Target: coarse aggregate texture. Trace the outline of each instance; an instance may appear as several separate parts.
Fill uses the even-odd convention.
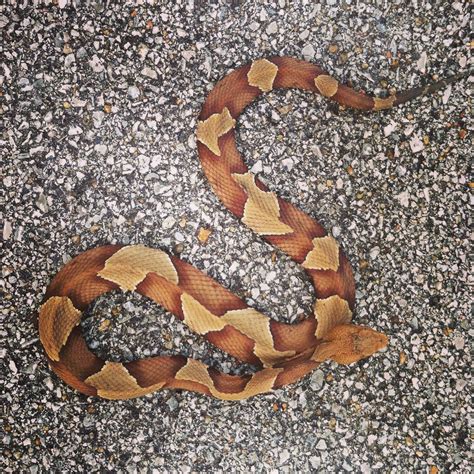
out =
[[[469,180],[467,168],[471,150],[469,79],[463,80],[434,95],[385,112],[369,114],[340,109],[328,100],[298,91],[273,91],[249,107],[238,122],[239,146],[249,164],[279,194],[322,222],[343,245],[357,275],[357,324],[366,324],[391,336],[386,351],[349,367],[326,364],[299,382],[278,391],[241,402],[222,402],[192,393],[163,391],[144,398],[114,402],[86,397],[70,389],[48,369],[33,321],[48,282],[64,263],[85,249],[108,243],[140,243],[175,252],[272,317],[290,321],[311,310],[314,295],[303,270],[234,219],[216,199],[202,173],[196,151],[195,128],[201,104],[218,79],[252,59],[274,54],[295,56],[318,63],[338,79],[375,95],[408,88],[469,68],[469,1],[243,1],[95,2],[47,5],[21,0],[1,7],[0,79],[2,203],[1,404],[3,423],[1,468],[3,472],[161,472],[165,471],[320,472],[468,472],[472,469],[470,428],[469,281],[468,266]],[[208,345],[159,308],[135,294],[115,294],[99,299],[82,325],[93,349],[118,361],[160,353],[185,353],[228,371],[238,371],[233,360]],[[202,229],[211,231],[206,243]]]

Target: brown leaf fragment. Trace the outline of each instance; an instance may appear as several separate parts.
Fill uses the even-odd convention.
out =
[[[212,230],[207,228],[201,227],[199,230],[198,235],[198,239],[202,244],[206,244],[208,240],[210,235],[212,234]]]
[[[447,336],[451,336],[450,335],[453,331],[454,330],[448,327],[446,327],[443,329],[443,333]]]
[[[99,325],[98,330],[101,332],[103,332],[109,328],[111,323],[110,319],[106,319]]]

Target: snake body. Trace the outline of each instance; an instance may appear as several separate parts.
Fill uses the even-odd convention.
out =
[[[316,300],[313,314],[297,324],[277,322],[250,307],[240,298],[194,267],[173,255],[140,245],[125,246],[110,245],[93,248],[77,256],[58,272],[48,287],[38,318],[40,339],[51,367],[65,382],[86,395],[94,395],[109,399],[125,399],[144,395],[164,388],[190,390],[225,400],[237,400],[260,394],[296,381],[327,360],[349,365],[387,346],[388,337],[371,329],[351,324],[355,301],[355,284],[350,264],[336,240],[315,220],[278,196],[249,171],[236,147],[235,136],[236,121],[246,106],[263,93],[279,88],[297,88],[318,93],[345,106],[368,111],[390,108],[424,94],[436,91],[461,76],[454,76],[446,80],[381,99],[370,97],[342,84],[314,64],[288,57],[272,57],[257,60],[232,72],[216,84],[202,107],[197,129],[198,150],[203,169],[213,190],[228,209],[256,233],[288,255],[305,269],[315,288]],[[116,289],[138,292],[159,304],[213,344],[241,361],[257,366],[257,372],[246,375],[231,375],[220,372],[197,360],[180,355],[151,357],[123,363],[104,361],[89,350],[80,329],[81,315],[91,302],[102,294]]]

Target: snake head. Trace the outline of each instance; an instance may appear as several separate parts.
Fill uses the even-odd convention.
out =
[[[387,346],[389,338],[385,335],[367,327],[348,324],[343,324],[336,326],[328,332],[317,347],[311,359],[321,362],[329,359],[341,364],[350,364],[358,361],[371,355]]]

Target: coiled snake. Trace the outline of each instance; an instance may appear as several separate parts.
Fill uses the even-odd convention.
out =
[[[296,324],[288,324],[275,321],[248,306],[244,301],[192,266],[173,255],[140,245],[127,246],[109,245],[91,249],[72,259],[54,278],[48,287],[39,314],[39,335],[52,369],[67,383],[84,394],[111,399],[133,398],[165,388],[192,390],[221,399],[236,400],[260,394],[296,381],[327,359],[348,365],[370,355],[388,345],[387,337],[369,328],[350,324],[355,302],[355,287],[351,267],[340,246],[319,223],[272,192],[249,171],[235,145],[235,122],[246,106],[263,93],[278,88],[298,88],[318,93],[345,106],[368,111],[387,109],[424,94],[433,92],[463,76],[458,75],[422,88],[417,88],[382,99],[370,97],[341,84],[314,64],[288,57],[272,57],[257,60],[232,72],[216,84],[202,107],[197,129],[198,152],[205,173],[214,191],[228,209],[255,232],[303,266],[314,284],[316,299],[313,315]],[[88,349],[79,326],[82,312],[99,295],[119,288],[124,291],[135,291],[155,301],[213,344],[240,360],[260,367],[255,373],[243,376],[225,374],[196,360],[181,355],[152,357],[125,363],[104,361]]]

